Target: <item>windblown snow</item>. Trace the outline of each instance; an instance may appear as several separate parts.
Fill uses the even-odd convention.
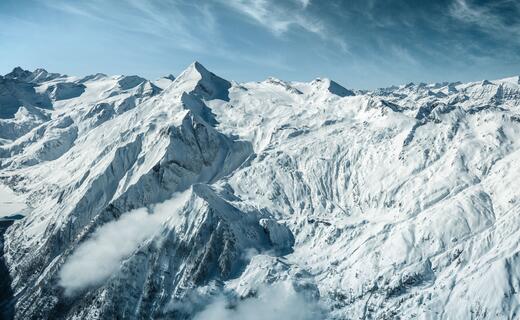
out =
[[[26,202],[7,213],[25,215],[10,225],[3,235],[3,255],[0,259],[1,314],[4,318],[25,319],[407,319],[514,319],[520,317],[520,78],[464,83],[411,84],[371,91],[350,90],[329,79],[316,79],[310,82],[287,82],[273,78],[260,82],[239,83],[222,79],[195,62],[177,77],[169,75],[152,82],[138,76],[92,75],[80,78],[37,70],[32,72],[18,68],[0,78],[0,172],[2,216],[7,214],[3,203]]]

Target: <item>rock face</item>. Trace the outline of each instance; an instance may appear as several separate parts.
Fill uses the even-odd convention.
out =
[[[34,85],[30,83],[22,82],[16,79],[0,78],[0,120],[3,119],[14,118],[20,107],[25,106],[36,107],[44,109],[50,109],[52,106],[51,100],[45,95],[37,93],[34,89]]]
[[[278,317],[292,319],[445,319],[508,319],[520,317],[520,284],[520,84],[517,78],[472,83],[412,84],[356,94],[325,78],[306,83],[288,82],[272,78],[264,82],[236,84],[220,78],[196,62],[178,76],[154,83],[137,76],[108,76],[101,74],[79,78],[51,74],[41,69],[31,72],[17,68],[0,80],[1,99],[0,110],[8,110],[10,116],[0,120],[0,181],[26,196],[31,211],[22,219],[5,223],[1,259],[2,317],[20,319],[207,319],[207,314],[246,318],[257,310],[268,313],[272,305]]]

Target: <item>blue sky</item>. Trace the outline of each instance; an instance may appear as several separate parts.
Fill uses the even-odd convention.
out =
[[[100,72],[111,74],[136,74],[152,79],[171,73],[176,75],[194,60],[198,60],[209,69],[222,77],[239,81],[262,80],[271,75],[285,80],[309,81],[316,77],[329,77],[350,88],[372,88],[412,82],[463,81],[500,78],[520,74],[520,0],[483,0],[350,0],[149,0],[0,0],[0,73],[4,74],[19,65],[27,69],[43,67],[50,71],[80,76]]]

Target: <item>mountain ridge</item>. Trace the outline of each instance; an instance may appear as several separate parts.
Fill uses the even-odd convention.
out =
[[[275,304],[263,292],[301,304],[309,319],[378,318],[515,318],[518,313],[518,240],[514,236],[520,226],[518,218],[520,141],[520,84],[512,78],[485,82],[406,85],[366,92],[348,90],[325,78],[311,82],[287,82],[273,78],[260,82],[237,83],[224,80],[195,62],[179,75],[160,86],[137,76],[58,77],[32,84],[33,77],[17,69],[16,81],[49,98],[53,108],[41,109],[29,103],[22,105],[12,118],[0,119],[0,181],[27,196],[29,209],[26,217],[13,223],[4,234],[3,260],[9,273],[14,309],[3,311],[16,319],[33,318],[167,318],[190,319],[202,317],[209,306],[221,308],[220,300],[239,309],[242,303]],[[84,278],[72,267],[83,264],[90,250],[99,251],[94,269],[107,269],[108,273],[85,272]],[[127,240],[124,249],[112,246],[118,229]],[[480,289],[491,283],[496,295]],[[143,224],[144,239],[135,224]]]

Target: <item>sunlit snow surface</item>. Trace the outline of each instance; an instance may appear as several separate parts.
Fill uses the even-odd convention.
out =
[[[23,197],[18,195],[8,187],[0,184],[0,218],[17,214],[23,214],[26,207]]]
[[[16,300],[16,318],[110,319],[114,318],[205,319],[211,316],[230,319],[257,319],[260,312],[275,320],[278,312],[287,318],[366,319],[511,319],[520,317],[520,78],[467,83],[411,84],[368,92],[348,90],[325,78],[306,83],[282,81],[274,78],[252,83],[227,82],[195,62],[177,77],[167,77],[151,82],[137,76],[110,76],[98,74],[82,78],[19,71],[9,85],[30,84],[35,87],[30,97],[11,99],[10,118],[0,119],[0,180],[15,190],[22,190],[33,212],[9,228],[5,235],[4,254]],[[52,102],[52,108],[34,105],[46,97]]]

